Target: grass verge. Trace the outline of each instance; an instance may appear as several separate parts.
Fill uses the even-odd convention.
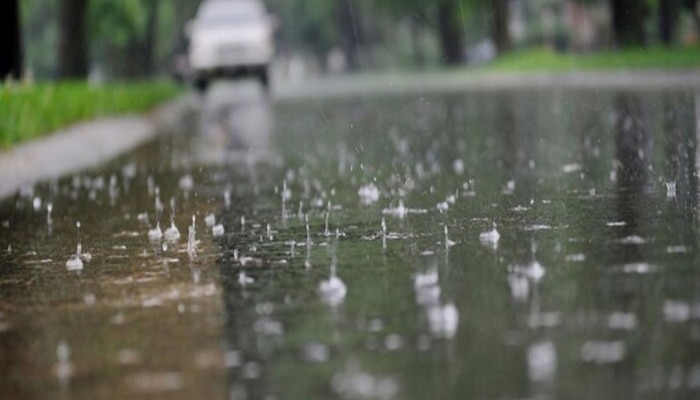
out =
[[[51,83],[0,85],[0,147],[6,148],[14,144],[33,139],[76,122],[103,116],[147,111],[160,103],[177,95],[182,90],[172,83],[162,82],[123,83],[94,86],[83,82],[62,82],[60,83]]]
[[[559,72],[581,70],[612,70],[627,69],[631,70],[654,69],[689,69],[700,68],[700,46],[673,48],[657,47],[642,49],[631,49],[583,54],[557,53],[551,50],[542,48],[519,51],[504,55],[482,68],[486,70],[501,71],[546,71]]]

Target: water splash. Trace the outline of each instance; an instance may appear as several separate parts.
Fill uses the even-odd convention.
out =
[[[427,314],[430,330],[432,335],[437,338],[452,339],[456,334],[459,322],[459,314],[454,303],[448,303],[444,305],[433,305],[427,308]]]
[[[174,222],[175,210],[175,199],[171,198],[170,204],[171,208],[171,224],[169,228],[164,232],[164,236],[165,240],[169,242],[174,242],[180,239],[180,233],[176,226]]]
[[[557,368],[557,355],[555,345],[550,341],[542,341],[530,345],[527,352],[528,370],[528,374],[531,381],[536,382],[551,382],[554,380]]]
[[[206,215],[204,220],[206,225],[208,228],[212,228],[216,223],[216,218],[214,214],[209,214],[207,215]]]
[[[197,257],[196,246],[196,216],[192,214],[192,225],[189,227],[188,234],[187,252],[190,259],[194,259]]]
[[[253,278],[246,275],[245,271],[241,271],[239,274],[238,278],[238,282],[241,286],[245,286],[254,282]]]
[[[358,191],[358,195],[360,199],[361,204],[366,205],[370,205],[378,201],[380,197],[380,191],[374,183],[370,183],[361,187]]]
[[[676,182],[674,181],[670,181],[665,183],[666,187],[667,190],[666,195],[668,199],[676,198],[677,193],[676,190]]]
[[[155,189],[155,201],[156,223],[156,227],[149,230],[148,233],[148,239],[153,242],[161,240],[163,235],[159,222],[159,220],[162,214],[163,209],[163,205],[160,200],[160,191],[157,186]]]
[[[448,228],[446,224],[444,227],[445,245],[445,247],[448,248],[453,246],[457,243],[449,239],[448,232]]]
[[[212,235],[215,237],[220,237],[224,235],[225,231],[224,226],[220,223],[212,227]]]
[[[292,195],[291,190],[287,187],[287,183],[285,179],[283,182],[283,188],[281,192],[282,210],[282,219],[285,220],[287,219],[287,215],[286,206],[287,201],[291,200]]]
[[[497,229],[496,223],[494,222],[491,230],[485,231],[480,233],[479,238],[480,242],[485,246],[490,247],[494,249],[497,249],[500,238],[500,234]]]
[[[346,285],[344,283],[337,275],[337,258],[334,251],[332,257],[332,261],[330,267],[330,279],[324,280],[320,283],[317,291],[318,295],[323,302],[331,306],[336,306],[342,303],[346,297],[347,291]]]
[[[426,214],[428,210],[422,209],[411,209],[404,206],[403,200],[400,199],[397,207],[393,208],[387,208],[382,210],[382,214],[385,215],[393,216],[397,217],[401,219],[405,218],[409,214]]]
[[[66,267],[68,271],[79,271],[83,269],[83,262],[81,259],[82,247],[80,237],[80,229],[81,225],[80,221],[76,221],[77,232],[78,230],[77,237],[78,237],[77,242],[76,253],[70,256],[66,263]]]

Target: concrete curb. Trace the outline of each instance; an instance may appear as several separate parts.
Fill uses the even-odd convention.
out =
[[[370,75],[328,77],[309,82],[293,83],[274,88],[275,99],[283,101],[290,100],[336,97],[340,98],[364,95],[400,95],[413,94],[490,91],[497,90],[556,90],[560,89],[585,90],[696,90],[700,89],[700,70],[684,70],[680,71],[594,71],[572,72],[533,72],[513,73],[509,72],[449,71],[442,73],[381,73]]]
[[[4,153],[0,153],[0,199],[11,195],[24,185],[30,185],[41,180],[55,179],[65,175],[98,166],[138,146],[155,137],[160,127],[175,124],[177,119],[190,104],[190,96],[184,95],[160,106],[147,115],[132,115],[104,118],[80,123],[53,133],[41,139],[18,146]]]

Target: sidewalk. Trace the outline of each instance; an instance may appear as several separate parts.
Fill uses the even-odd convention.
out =
[[[275,97],[280,100],[289,100],[301,98],[342,97],[382,94],[416,94],[440,92],[444,93],[493,90],[538,90],[561,89],[592,90],[660,90],[664,89],[679,90],[700,90],[700,70],[648,71],[590,71],[553,73],[549,72],[492,72],[461,70],[448,70],[443,72],[436,71],[412,73],[403,72],[349,75],[321,78],[304,82],[284,84],[274,88]]]
[[[80,123],[45,136],[41,139],[22,144],[5,152],[0,152],[0,199],[7,197],[24,185],[32,184],[39,180],[53,179],[75,172],[100,165],[132,149],[154,137],[162,126],[172,124],[182,113],[185,107],[189,107],[189,96],[185,95],[175,100],[160,106],[148,115],[135,115],[105,118]]]

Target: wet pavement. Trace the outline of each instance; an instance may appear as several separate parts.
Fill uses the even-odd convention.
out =
[[[249,82],[215,86],[178,129],[102,168],[23,189],[0,203],[0,390],[3,398],[81,398],[379,399],[692,398],[700,395],[700,275],[698,271],[697,138],[700,133],[700,96],[691,90],[635,89],[477,90],[272,100]],[[179,239],[172,238],[171,223],[179,229]]]

